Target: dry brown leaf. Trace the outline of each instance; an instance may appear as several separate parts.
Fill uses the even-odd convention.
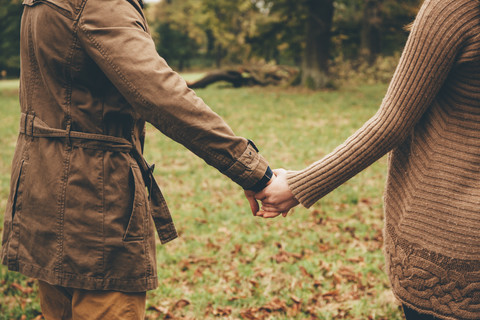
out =
[[[258,281],[252,279],[248,281],[255,287],[258,287],[259,285]]]
[[[318,250],[323,253],[324,252],[326,252],[332,250],[332,248],[330,244],[326,243],[322,243],[317,245]]]
[[[339,292],[340,293],[338,289],[334,289],[336,290],[333,290],[323,293],[322,296],[324,299],[333,298],[335,298],[339,296]]]
[[[286,303],[277,297],[260,308],[260,310],[265,311],[272,312],[276,311],[280,311],[284,312],[287,311],[287,307]]]
[[[301,272],[303,275],[304,276],[309,278],[313,278],[313,275],[306,270],[305,267],[301,266],[299,268]]]
[[[240,244],[235,244],[235,247],[231,252],[232,255],[236,255],[242,251],[242,245]]]
[[[191,302],[189,300],[185,299],[181,299],[177,301],[172,308],[172,310],[175,310],[182,309],[187,306],[191,304]]]
[[[156,306],[149,306],[147,310],[155,311],[161,314],[165,315],[169,314],[169,309],[168,307]]]
[[[26,288],[17,283],[12,283],[11,286],[16,289],[23,293],[24,294],[29,294],[33,293],[33,288],[29,287]]]
[[[213,312],[214,315],[216,316],[220,316],[224,317],[226,316],[230,316],[232,312],[232,308],[230,307],[217,307]]]
[[[338,274],[348,281],[355,282],[359,282],[361,277],[362,276],[356,273],[355,273],[353,269],[349,267],[344,267],[346,266],[342,267],[338,270]]]
[[[252,320],[258,320],[262,319],[262,318],[256,315],[258,309],[254,308],[249,308],[251,309],[243,310],[244,311],[240,312],[240,316],[245,319]]]
[[[214,251],[218,251],[220,248],[220,246],[214,243],[213,243],[211,239],[208,239],[208,241],[206,245],[207,248],[212,250]]]
[[[294,295],[291,295],[290,297],[292,301],[296,304],[300,304],[301,303],[301,299]]]

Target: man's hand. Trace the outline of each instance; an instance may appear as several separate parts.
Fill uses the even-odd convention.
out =
[[[259,211],[259,205],[255,196],[257,194],[253,191],[249,190],[244,190],[245,195],[247,199],[249,202],[251,210],[253,215],[256,216]],[[275,173],[267,184],[267,186],[271,184],[276,178]]]
[[[256,211],[252,210],[256,216],[260,216],[266,218],[274,218],[281,214],[282,214],[285,218],[289,210],[299,204],[298,200],[294,196],[289,187],[286,178],[286,170],[282,169],[278,169],[274,171],[275,179],[272,179],[268,186],[255,195],[254,193],[254,201],[256,205]],[[257,200],[262,201],[262,207],[259,211]]]
[[[255,217],[259,210],[259,205],[256,199],[255,198],[255,192],[253,191],[248,190],[244,190],[245,195],[247,199],[249,202],[252,213]]]

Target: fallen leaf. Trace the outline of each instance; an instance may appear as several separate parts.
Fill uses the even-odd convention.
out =
[[[29,294],[33,293],[33,288],[27,287],[29,288],[26,288],[17,283],[12,283],[11,286],[16,289],[23,293],[24,294]]]
[[[309,278],[313,278],[313,275],[307,271],[305,267],[301,266],[299,268],[301,272],[304,276]]]
[[[290,297],[293,302],[297,304],[300,304],[301,303],[301,299],[295,296],[296,295],[291,295]]]
[[[223,316],[223,317],[231,315],[232,311],[231,307],[217,307],[213,312],[214,315],[217,316]]]
[[[274,299],[266,304],[259,309],[261,310],[270,312],[277,311],[281,311],[285,312],[287,310],[287,306],[285,302],[278,298],[274,298]]]
[[[240,312],[240,316],[245,319],[252,320],[258,320],[263,319],[256,315],[258,309],[254,308],[249,308],[251,309],[243,310],[244,311]]]
[[[172,308],[172,310],[176,310],[181,309],[191,304],[191,302],[189,300],[185,299],[181,299],[177,301]]]

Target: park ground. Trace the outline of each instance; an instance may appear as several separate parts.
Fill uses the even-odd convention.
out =
[[[321,200],[310,209],[298,207],[287,217],[268,220],[253,217],[240,188],[181,146],[149,127],[147,132],[146,159],[157,164],[155,174],[170,206],[180,237],[167,245],[156,247],[160,288],[148,293],[147,319],[376,319],[392,320],[403,318],[389,287],[382,250],[382,229],[383,225],[382,196],[386,173],[385,157]],[[298,170],[323,157],[341,143],[375,113],[387,88],[386,84],[375,84],[351,86],[335,90],[317,91],[295,88],[258,87],[234,89],[222,84],[196,91],[212,108],[226,120],[237,134],[253,139],[272,166]],[[2,121],[0,129],[0,206],[4,211],[9,190],[10,166],[18,130],[18,80],[0,81],[0,114]],[[0,320],[17,319],[41,319],[36,281],[11,272],[0,266]],[[186,78],[192,79],[198,76],[186,74]]]

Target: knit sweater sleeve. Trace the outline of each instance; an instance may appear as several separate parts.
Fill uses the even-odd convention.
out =
[[[303,206],[309,207],[321,198],[380,158],[408,137],[415,125],[430,106],[455,62],[470,27],[465,21],[472,4],[472,0],[425,0],[417,16],[398,65],[383,101],[376,114],[342,144],[325,157],[300,171],[289,171],[287,175],[288,183],[293,193]]]

